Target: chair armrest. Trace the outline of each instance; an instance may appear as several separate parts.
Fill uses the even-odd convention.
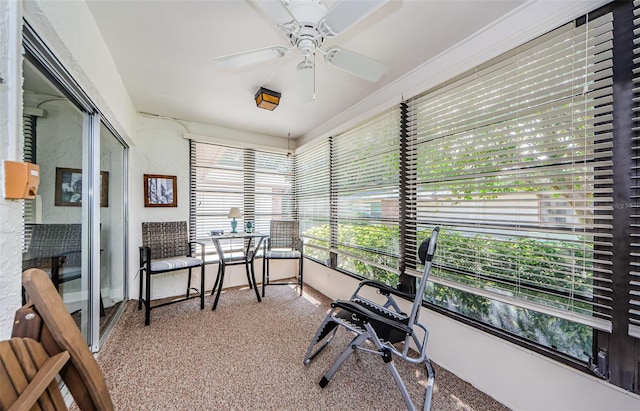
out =
[[[363,286],[367,286],[378,289],[380,293],[386,296],[392,294],[408,300],[413,301],[415,297],[415,294],[403,292],[397,289],[379,281],[373,280],[362,280],[358,288],[359,289],[363,287]]]
[[[200,247],[200,255],[202,256],[202,260],[204,264],[205,248],[205,243],[201,241],[195,240],[191,241],[187,242],[190,246],[189,251],[189,255],[191,258],[191,246],[195,244],[199,245]]]
[[[362,321],[367,322],[374,321],[382,323],[406,334],[412,334],[412,330],[404,323],[387,318],[367,309],[361,305],[351,301],[343,300],[336,300],[331,304],[332,308],[339,308],[352,313],[360,317]]]
[[[139,268],[142,268],[146,262],[151,260],[151,250],[149,246],[140,246],[139,249]]]

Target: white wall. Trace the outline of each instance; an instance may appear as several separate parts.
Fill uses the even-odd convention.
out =
[[[2,80],[0,84],[0,160],[20,161],[22,157],[22,122],[22,96],[21,83],[22,73],[21,56],[20,7],[19,3],[10,1],[0,1],[0,76]],[[10,337],[15,311],[21,304],[21,263],[22,200],[4,200],[4,166],[0,166],[0,182],[3,194],[0,198],[0,254],[0,340]]]
[[[640,397],[597,378],[578,371],[501,339],[424,308],[420,316],[430,332],[427,352],[432,360],[514,410],[540,411],[544,410],[581,411],[635,411],[640,410]],[[305,263],[305,282],[331,299],[349,298],[358,283],[355,279],[307,259]]]
[[[136,111],[130,99],[108,49],[92,16],[85,2],[77,1],[22,0],[23,10],[25,18],[41,37],[46,39],[46,43],[81,87],[109,120],[122,137],[130,144],[134,143],[135,135]]]

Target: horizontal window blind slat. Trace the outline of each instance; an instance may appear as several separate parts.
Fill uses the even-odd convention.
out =
[[[448,286],[544,312],[552,311],[559,316],[557,304],[565,304],[561,317],[606,330],[611,329],[609,304],[602,304],[611,296],[611,213],[613,209],[612,192],[612,16],[607,15],[579,27],[565,26],[474,71],[470,71],[434,90],[428,91],[408,101],[408,130],[415,138],[412,166],[417,184],[414,221],[417,226],[441,225],[439,250],[436,259],[441,268],[434,281],[440,281],[445,274]],[[472,283],[466,283],[474,274],[480,276]]]

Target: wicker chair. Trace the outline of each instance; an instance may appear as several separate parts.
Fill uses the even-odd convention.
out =
[[[37,268],[45,272],[50,278],[56,290],[60,290],[60,284],[82,278],[82,263],[81,259],[82,237],[82,224],[77,224],[35,224],[27,226],[27,231],[29,239],[27,251],[23,256],[23,271],[32,268]],[[105,315],[104,304],[100,293],[100,317]]]
[[[150,311],[155,308],[187,300],[196,296],[190,296],[192,268],[200,267],[200,289],[193,289],[199,293],[201,309],[204,309],[204,296],[205,268],[203,259],[192,257],[192,245],[200,245],[200,255],[204,257],[204,243],[189,240],[187,221],[178,221],[176,222],[142,222],[142,240],[143,244],[139,249],[139,261],[140,277],[138,311],[142,308],[143,302],[145,306],[145,325],[150,325]],[[173,300],[151,306],[151,277],[156,274],[175,271],[188,269],[188,274],[186,294],[184,298]],[[145,291],[143,299],[143,289]]]
[[[38,268],[47,273],[57,290],[62,283],[78,279],[82,276],[81,263],[81,248],[82,228],[81,224],[33,224],[31,230],[31,234],[27,250],[23,257],[23,270]]]
[[[283,285],[294,284],[299,286],[301,296],[303,289],[303,243],[299,236],[298,221],[288,220],[284,221],[274,220],[270,224],[270,235],[267,241],[265,254],[263,260],[262,296],[265,297],[265,286],[270,285]],[[296,258],[299,262],[298,267],[298,273],[294,282],[270,282],[270,260],[291,260]]]

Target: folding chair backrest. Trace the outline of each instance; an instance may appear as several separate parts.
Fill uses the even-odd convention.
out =
[[[186,221],[176,221],[172,222],[142,222],[142,245],[151,247],[151,259],[160,259],[172,257],[186,256],[190,254],[188,227]]]
[[[270,234],[269,241],[271,249],[277,249],[281,248],[294,249],[298,249],[298,240],[299,236],[298,227],[298,221],[292,220],[272,220],[270,226]]]
[[[415,298],[409,318],[408,324],[414,324],[418,319],[424,296],[424,292],[431,267],[434,254],[436,250],[437,240],[439,232],[439,227],[435,227],[430,238],[425,239],[421,244],[419,248],[419,257],[424,266],[423,274],[420,280],[420,283],[416,292]]]
[[[51,263],[51,257],[58,255],[65,255],[66,259],[65,263],[70,266],[81,266],[81,249],[82,229],[81,224],[34,224],[32,227],[31,236],[24,259],[26,261],[28,260],[31,266],[24,268],[39,267],[50,267]]]
[[[58,293],[46,274],[41,269],[28,269],[23,274],[23,285],[28,296],[29,303],[16,312],[12,337],[31,338],[41,342],[50,357],[62,352],[68,352],[71,361],[63,368],[60,374],[80,410],[99,410],[112,411],[114,407],[102,373],[85,340]]]

